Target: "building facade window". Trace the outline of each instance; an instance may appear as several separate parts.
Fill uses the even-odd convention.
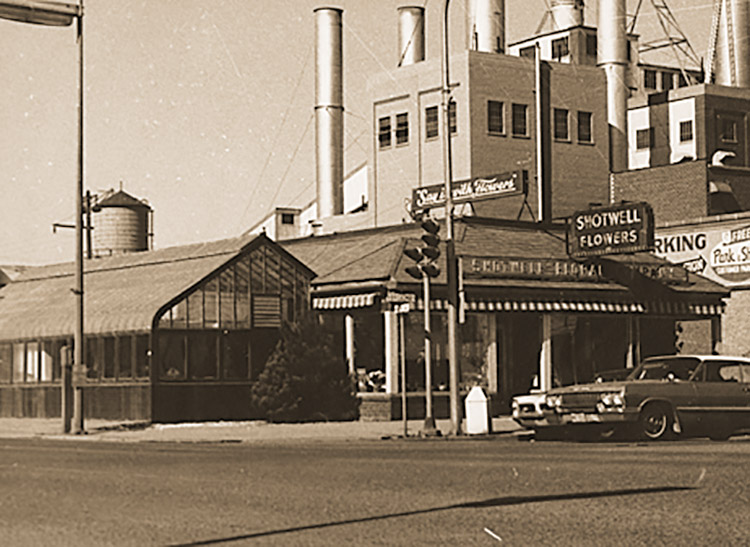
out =
[[[688,82],[684,75],[682,73],[678,73],[678,87],[684,87],[688,86]]]
[[[391,120],[390,116],[388,116],[379,118],[378,123],[378,140],[380,149],[385,149],[391,147]]]
[[[522,136],[524,137],[528,136],[528,131],[527,116],[528,106],[523,104],[514,103],[512,106],[512,134],[515,136]]]
[[[655,70],[645,69],[644,72],[644,86],[646,89],[655,90],[657,89],[657,74]]]
[[[455,102],[451,100],[448,106],[448,112],[450,135],[457,133],[457,107]]]
[[[554,39],[551,44],[552,50],[552,59],[558,60],[568,55],[569,53],[569,48],[568,37],[561,37],[563,38]]]
[[[533,59],[535,58],[535,46],[531,45],[533,46],[530,46],[524,47],[519,50],[519,55],[520,57]]]
[[[569,140],[570,137],[569,132],[569,112],[567,109],[553,108],[553,114],[554,118],[553,131],[554,138],[557,140]]]
[[[598,52],[598,47],[597,38],[596,34],[588,34],[586,37],[586,52],[588,56],[596,57]]]
[[[652,131],[651,128],[641,129],[636,131],[636,150],[642,150],[650,148],[652,143],[652,138],[651,140]]]
[[[487,129],[489,134],[496,135],[500,135],[504,134],[504,130],[503,107],[504,103],[500,101],[488,100],[487,105]]]
[[[282,213],[281,216],[281,223],[285,225],[293,225],[294,223],[294,214],[290,213]]]
[[[408,144],[409,140],[409,128],[408,113],[401,113],[396,116],[396,145],[404,145]]]
[[[661,72],[662,86],[662,91],[671,90],[674,86],[673,73],[669,72]]]
[[[437,138],[439,134],[439,125],[438,106],[430,106],[425,109],[425,138],[428,140]]]
[[[722,142],[729,143],[737,143],[737,120],[721,115],[718,118],[719,123],[720,139]]]
[[[592,112],[578,111],[577,116],[577,139],[579,143],[593,143],[592,120]]]
[[[681,143],[688,142],[693,140],[693,123],[691,119],[686,121],[681,121],[679,127],[679,137]]]

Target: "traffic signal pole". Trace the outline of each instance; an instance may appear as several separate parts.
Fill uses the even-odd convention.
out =
[[[444,12],[442,48],[442,92],[443,136],[442,140],[443,152],[445,195],[446,251],[446,267],[448,298],[448,323],[447,327],[448,341],[449,389],[450,404],[451,434],[456,435],[461,435],[461,419],[459,399],[459,367],[457,349],[457,310],[458,298],[457,267],[454,240],[452,182],[452,158],[450,124],[450,90],[449,67],[448,22],[448,11],[450,0],[445,0]]]
[[[425,417],[423,427],[423,435],[430,436],[436,435],[437,430],[434,418],[432,403],[433,403],[432,384],[432,359],[431,350],[432,336],[431,332],[430,305],[430,283],[428,273],[422,272],[423,284],[424,314],[424,328],[425,332],[424,341],[425,407]]]

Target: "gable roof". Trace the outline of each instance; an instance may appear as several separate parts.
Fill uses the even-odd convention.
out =
[[[124,254],[86,261],[84,277],[84,333],[89,334],[101,334],[150,330],[155,315],[160,308],[207,277],[213,272],[240,254],[254,249],[261,245],[270,245],[297,263],[297,259],[291,256],[264,235],[256,235],[162,249],[148,252]],[[74,331],[74,263],[65,263],[28,268],[17,280],[0,290],[0,339],[8,340],[63,336],[71,336]],[[303,269],[309,271],[305,265],[299,264]]]

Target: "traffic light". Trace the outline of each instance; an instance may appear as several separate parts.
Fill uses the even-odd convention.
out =
[[[424,244],[424,247],[408,247],[404,249],[404,254],[415,262],[416,264],[406,268],[406,272],[415,279],[422,279],[423,274],[431,278],[437,277],[440,272],[440,268],[434,263],[440,255],[439,245],[440,241],[438,234],[440,227],[434,220],[427,218],[421,222],[421,227],[425,232],[421,238]]]

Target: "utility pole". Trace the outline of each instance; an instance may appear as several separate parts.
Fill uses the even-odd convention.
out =
[[[448,342],[449,388],[450,405],[451,433],[455,435],[461,435],[461,419],[459,399],[459,382],[460,374],[457,347],[457,307],[458,301],[457,266],[455,252],[453,216],[452,177],[452,160],[450,122],[450,92],[449,64],[448,21],[448,11],[450,0],[445,0],[444,10],[442,50],[442,74],[443,148],[444,178],[445,190],[446,252],[446,267],[448,298],[448,323],[447,328]]]

